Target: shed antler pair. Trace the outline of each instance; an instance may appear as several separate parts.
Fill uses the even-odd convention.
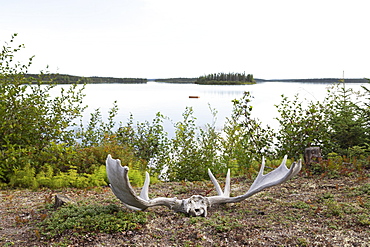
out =
[[[148,173],[146,173],[146,178],[140,196],[137,196],[130,184],[128,176],[128,172],[129,168],[126,166],[122,167],[119,159],[112,159],[111,155],[108,155],[106,162],[106,169],[111,188],[113,192],[123,203],[127,207],[134,210],[144,210],[149,207],[160,206],[165,206],[177,212],[182,212],[194,216],[207,216],[207,208],[215,205],[225,203],[233,203],[242,201],[251,196],[265,189],[282,183],[288,180],[299,172],[301,168],[301,161],[293,163],[289,170],[286,165],[287,156],[285,156],[280,166],[266,175],[263,174],[265,165],[265,161],[263,158],[261,167],[257,177],[246,194],[235,197],[230,197],[230,169],[227,173],[224,191],[223,192],[219,184],[209,169],[208,168],[208,173],[216,189],[218,195],[216,196],[205,197],[200,195],[194,195],[187,199],[183,199],[159,197],[158,198],[150,199],[148,195],[150,177]]]

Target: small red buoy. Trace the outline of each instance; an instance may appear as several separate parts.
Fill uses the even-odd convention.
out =
[[[189,98],[200,98],[200,96],[189,96]]]

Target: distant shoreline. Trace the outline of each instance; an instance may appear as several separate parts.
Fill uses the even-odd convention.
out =
[[[103,77],[94,76],[92,77],[88,77],[76,76],[64,74],[46,74],[41,76],[42,80],[44,79],[47,84],[49,78],[56,83],[59,84],[87,83],[88,84],[125,84],[129,83],[136,84],[140,83],[144,84],[150,81],[168,83],[191,84],[195,84],[197,78],[162,78],[158,79],[136,78],[125,78]],[[335,83],[342,82],[343,78],[320,78],[298,79],[262,79],[254,78],[256,83],[269,82],[290,82],[313,83]],[[363,78],[344,78],[345,83],[368,83],[370,80]],[[26,77],[40,78],[38,74],[26,74]]]
[[[42,74],[44,75],[36,74],[26,74],[25,76],[28,78],[33,78],[36,80],[32,83],[37,83],[38,80],[41,80],[43,82],[48,83],[51,81],[57,84],[85,84],[83,83],[90,84],[106,84],[104,83],[113,84],[143,84],[147,83],[148,79],[146,78],[125,78],[103,77],[96,77],[98,76],[88,77],[76,76],[64,74]]]
[[[257,83],[258,82],[300,82],[305,83],[303,82],[312,83],[336,83],[341,82],[344,80],[345,83],[367,83],[369,79],[361,78],[316,78],[312,78],[310,79],[267,79],[269,80],[263,79],[255,79]]]

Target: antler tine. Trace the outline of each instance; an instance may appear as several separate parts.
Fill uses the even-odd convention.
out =
[[[208,169],[208,174],[211,180],[214,185],[218,195],[220,196],[224,195],[223,194],[222,190],[218,182],[212,173],[210,169]]]
[[[210,169],[208,169],[208,173],[211,180],[214,185],[216,190],[218,194],[218,196],[229,197],[230,195],[230,170],[229,168],[227,174],[226,178],[224,192],[222,192],[222,190],[218,182],[212,173]]]
[[[150,176],[148,172],[146,172],[145,182],[144,183],[141,193],[140,192],[140,197],[145,200],[148,201],[150,200],[148,195],[149,189],[150,180]]]
[[[230,178],[230,169],[228,169],[228,170],[225,182],[224,194],[222,194],[226,197],[229,197],[230,195],[230,188],[231,190],[230,183],[231,179]]]

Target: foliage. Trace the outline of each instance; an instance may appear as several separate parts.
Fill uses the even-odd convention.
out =
[[[299,95],[295,95],[294,99],[290,101],[287,97],[283,96],[282,102],[276,106],[280,115],[277,119],[280,125],[280,129],[277,135],[277,149],[279,155],[288,154],[288,156],[298,158],[304,151],[305,147],[316,146],[321,147],[324,155],[333,152],[343,155],[348,155],[350,148],[355,146],[366,147],[369,139],[369,134],[370,130],[365,117],[362,105],[355,100],[362,96],[350,89],[346,89],[344,82],[343,85],[339,84],[333,85],[332,89],[328,90],[328,94],[324,101],[320,102],[316,102],[310,101],[305,104],[299,99]]]
[[[98,205],[80,205],[70,204],[59,209],[53,213],[38,225],[40,229],[40,233],[50,239],[67,233],[84,234],[93,232],[114,233],[123,231],[140,229],[147,221],[146,213],[140,212],[127,212],[123,211],[116,205],[111,204],[106,206]]]
[[[188,180],[192,181],[197,180],[201,180],[207,178],[207,170],[208,168],[212,169],[217,167],[217,139],[218,137],[213,126],[207,125],[205,130],[201,130],[199,134],[196,125],[196,119],[193,115],[193,109],[188,106],[183,114],[183,120],[175,124],[175,137],[170,140],[167,151],[156,157],[157,171],[165,169],[166,170],[166,179],[175,180]]]
[[[350,175],[354,172],[369,167],[370,113],[369,90],[364,86],[365,96],[346,88],[344,83],[333,86],[324,101],[320,102],[309,101],[304,103],[296,94],[292,100],[282,95],[282,103],[276,106],[280,115],[277,119],[280,124],[279,132],[275,132],[268,126],[264,128],[259,120],[252,118],[252,95],[246,91],[242,98],[233,100],[233,112],[220,132],[214,127],[217,111],[211,108],[214,119],[213,123],[200,128],[196,123],[196,118],[191,107],[186,108],[183,114],[183,120],[174,124],[175,134],[174,138],[169,138],[163,127],[163,121],[168,119],[158,112],[152,122],[147,121],[134,123],[132,114],[126,124],[116,123],[115,118],[118,112],[117,102],[113,102],[113,106],[108,113],[108,119],[104,122],[100,109],[96,109],[91,115],[87,125],[82,124],[81,115],[85,108],[82,104],[84,86],[74,84],[69,87],[62,87],[59,96],[51,97],[50,92],[64,75],[47,74],[31,75],[27,73],[32,63],[33,57],[24,65],[15,61],[15,54],[25,47],[14,45],[16,34],[4,45],[0,55],[0,114],[3,118],[0,124],[0,183],[8,183],[13,187],[25,187],[36,188],[41,187],[60,188],[70,186],[81,188],[106,184],[107,180],[103,164],[108,154],[121,160],[122,165],[129,166],[131,183],[136,186],[141,186],[147,170],[155,180],[160,174],[163,179],[179,181],[208,179],[207,171],[208,167],[215,175],[225,175],[227,168],[231,168],[237,175],[255,173],[263,156],[270,160],[279,159],[284,155],[298,159],[306,147],[320,146],[327,158],[307,169],[307,173],[325,174],[331,177]],[[209,82],[253,82],[253,76],[237,73],[220,73],[199,77],[198,81]]]
[[[159,79],[155,79],[156,82],[160,82],[173,83],[194,83],[196,80],[196,78],[163,78]]]
[[[196,82],[196,84],[213,85],[242,85],[251,84],[255,84],[255,82],[233,81],[228,81],[210,80],[198,79]]]
[[[362,107],[360,110],[364,119],[364,123],[366,131],[366,139],[365,146],[369,154],[370,150],[370,109],[370,90],[368,87],[362,86],[363,90],[365,91],[364,96],[366,100],[365,100],[363,109]],[[370,79],[368,79],[369,84],[370,83]]]
[[[10,179],[9,185],[12,186],[22,187],[27,188],[32,187],[30,188],[36,189],[38,186],[38,182],[36,181],[35,174],[35,168],[31,167],[32,166],[28,163],[23,169],[18,170],[16,169],[14,173]]]
[[[116,101],[115,101],[112,108],[109,110],[107,122],[103,121],[100,109],[95,109],[95,112],[90,114],[90,119],[86,128],[80,119],[80,127],[77,132],[76,136],[79,140],[81,147],[92,147],[100,144],[110,139],[115,136],[114,130],[116,126],[115,117],[118,111],[118,107]]]
[[[28,162],[22,162],[28,157],[23,157],[26,152],[34,154],[45,149],[53,142],[61,142],[70,144],[74,141],[72,128],[76,118],[80,117],[84,107],[81,106],[83,96],[82,92],[83,88],[78,88],[77,85],[72,85],[66,90],[62,88],[59,96],[55,97],[51,97],[49,92],[55,85],[53,84],[43,85],[42,82],[47,76],[41,73],[40,78],[26,77],[25,75],[32,63],[32,58],[29,59],[28,64],[23,65],[19,62],[15,62],[15,55],[25,46],[13,44],[16,34],[11,37],[10,43],[5,43],[0,54],[0,114],[3,118],[0,124],[0,180],[4,181],[8,181],[8,175],[15,169],[23,168]],[[14,157],[22,157],[19,159],[14,159]],[[36,80],[37,84],[31,85]]]
[[[325,114],[328,109],[326,107],[325,102],[309,102],[305,106],[300,100],[299,95],[295,95],[292,101],[283,95],[281,103],[276,106],[281,116],[277,118],[280,128],[276,137],[277,139],[277,150],[279,156],[287,154],[289,157],[293,157],[297,159],[303,154],[306,147],[315,146],[320,146],[323,148],[327,148],[330,143],[330,138],[328,132],[328,123],[325,119]]]
[[[136,157],[140,159],[143,165],[139,170],[147,170],[148,165],[152,158],[161,155],[161,153],[165,153],[168,146],[169,138],[168,140],[167,132],[164,131],[163,125],[163,121],[166,118],[158,112],[156,116],[151,123],[147,121],[140,123],[134,124],[133,116],[131,115],[126,125],[119,128],[117,132],[117,140],[120,145],[124,145],[130,148],[133,152]]]

